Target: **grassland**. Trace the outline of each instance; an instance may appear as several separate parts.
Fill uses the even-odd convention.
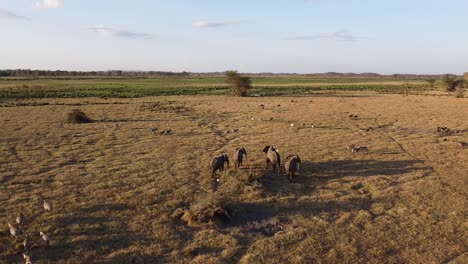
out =
[[[22,261],[20,239],[16,241],[9,237],[7,222],[13,222],[17,212],[21,211],[29,218],[24,231],[35,241],[31,254],[41,263],[468,263],[467,183],[468,149],[459,147],[455,142],[468,140],[467,100],[443,96],[389,95],[363,92],[323,97],[263,97],[233,98],[215,94],[212,90],[209,96],[170,96],[135,98],[71,98],[11,99],[2,92],[3,100],[0,115],[0,263],[18,263]],[[275,143],[283,156],[299,153],[303,161],[302,173],[290,184],[284,175],[273,174],[264,169],[263,146]],[[222,200],[232,212],[232,219],[217,225],[190,226],[180,219],[184,211],[198,204],[216,202]],[[85,81],[46,81],[28,81],[27,86],[44,85],[47,91],[72,91],[71,97],[80,89],[106,90],[114,84],[118,90],[135,85],[136,89],[153,89],[155,80],[133,80],[126,84],[106,81],[93,88]],[[220,184],[213,184],[207,165],[213,156],[225,152],[232,156],[234,148],[245,146],[249,155],[248,165],[237,171],[231,168],[220,175]],[[67,113],[78,107],[96,122],[88,124],[61,124]],[[51,236],[51,245],[45,250],[38,246],[40,229]],[[464,132],[449,136],[436,134],[436,126],[445,126]],[[348,143],[369,147],[369,153],[351,153],[347,148]],[[51,214],[44,213],[41,204],[43,197],[51,200],[55,207]],[[173,135],[154,135],[149,130],[154,127],[173,130]],[[264,223],[280,226],[281,230],[269,230]],[[8,90],[7,85],[20,85],[3,81],[1,91]],[[350,114],[358,115],[358,120],[349,119]],[[187,89],[198,89],[194,82]],[[122,127],[110,127],[115,123],[120,123]],[[308,88],[312,80],[304,80]]]
[[[68,78],[42,78],[22,79],[0,78],[0,99],[29,98],[74,98],[93,97],[116,98],[132,98],[148,96],[189,95],[228,95],[229,91],[223,77],[171,77],[149,78],[83,78],[72,77]],[[254,87],[250,93],[264,96],[279,95],[304,95],[341,92],[342,91],[372,91],[384,93],[402,93],[423,91],[428,89],[425,80],[411,79],[385,78],[335,78],[295,77],[257,77],[252,78]]]

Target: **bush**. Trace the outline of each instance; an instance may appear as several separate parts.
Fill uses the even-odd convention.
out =
[[[230,85],[230,90],[233,95],[242,97],[247,96],[247,94],[248,90],[252,88],[251,82],[250,78],[246,76],[242,76],[236,71],[227,71],[225,74],[226,78],[226,82]]]
[[[442,76],[442,80],[441,80],[443,85],[446,92],[451,92],[455,91],[456,87],[455,86],[455,77],[451,75],[447,74]]]
[[[456,88],[464,88],[466,83],[465,79],[461,79],[463,78],[456,79],[456,77],[455,76],[446,74],[442,78],[442,83],[445,87],[445,91],[448,92],[454,92],[458,89]]]
[[[191,226],[198,226],[208,224],[221,225],[229,223],[232,219],[232,213],[231,209],[227,206],[227,202],[217,194],[213,193],[199,197],[192,205],[189,210],[186,211],[182,217],[182,220],[186,222]]]
[[[428,83],[431,89],[432,88],[433,88],[436,82],[436,80],[434,79],[429,79],[425,81],[429,82]]]
[[[87,116],[85,113],[77,109],[74,109],[74,110],[68,113],[67,116],[66,122],[69,123],[73,123],[77,124],[84,123],[91,123],[94,121],[88,117]]]
[[[454,94],[454,97],[457,98],[464,98],[464,92],[463,88],[458,88]]]

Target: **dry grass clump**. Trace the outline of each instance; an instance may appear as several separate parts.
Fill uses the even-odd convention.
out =
[[[85,113],[77,109],[75,109],[68,113],[67,114],[66,122],[69,123],[79,124],[84,123],[91,123],[94,121],[88,117]]]
[[[186,222],[189,226],[214,225],[221,225],[229,223],[232,219],[232,210],[228,207],[226,199],[222,197],[217,193],[213,193],[213,194],[201,196],[193,203],[189,210],[185,211],[185,212],[181,219]]]

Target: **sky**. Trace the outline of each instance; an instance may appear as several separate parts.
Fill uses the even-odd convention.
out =
[[[374,72],[383,74],[404,73],[424,74],[461,73],[468,71],[468,0],[132,0],[0,0],[0,69],[95,70],[137,70],[209,72],[231,70],[254,73],[263,72],[311,73],[326,72]]]

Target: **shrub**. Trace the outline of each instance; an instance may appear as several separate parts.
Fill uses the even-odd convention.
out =
[[[213,194],[205,195],[198,198],[192,205],[189,210],[186,211],[182,217],[182,220],[186,222],[191,226],[197,226],[201,225],[210,224],[220,225],[228,223],[232,220],[231,218],[232,210],[227,206],[227,202],[214,192]]]
[[[436,84],[436,80],[434,79],[430,79],[426,80],[428,83],[431,89],[432,87],[433,89],[435,82]]]
[[[93,122],[85,113],[77,109],[75,109],[73,110],[67,114],[67,117],[66,122],[69,123],[73,123],[77,124],[84,123],[89,123]]]
[[[454,92],[458,89],[456,88],[464,88],[466,83],[465,79],[461,78],[457,79],[456,78],[455,76],[446,74],[442,78],[442,82],[445,87],[445,91],[448,92]]]
[[[242,97],[247,96],[247,94],[248,90],[252,88],[251,82],[250,78],[246,76],[242,76],[236,71],[227,71],[225,74],[226,78],[226,82],[230,85],[230,90],[233,95]]]
[[[464,92],[463,88],[458,88],[454,94],[454,97],[457,98],[464,98]]]
[[[442,76],[442,80],[441,80],[443,85],[446,92],[451,92],[455,91],[456,88],[455,83],[455,77],[451,75],[447,74],[446,74]]]

